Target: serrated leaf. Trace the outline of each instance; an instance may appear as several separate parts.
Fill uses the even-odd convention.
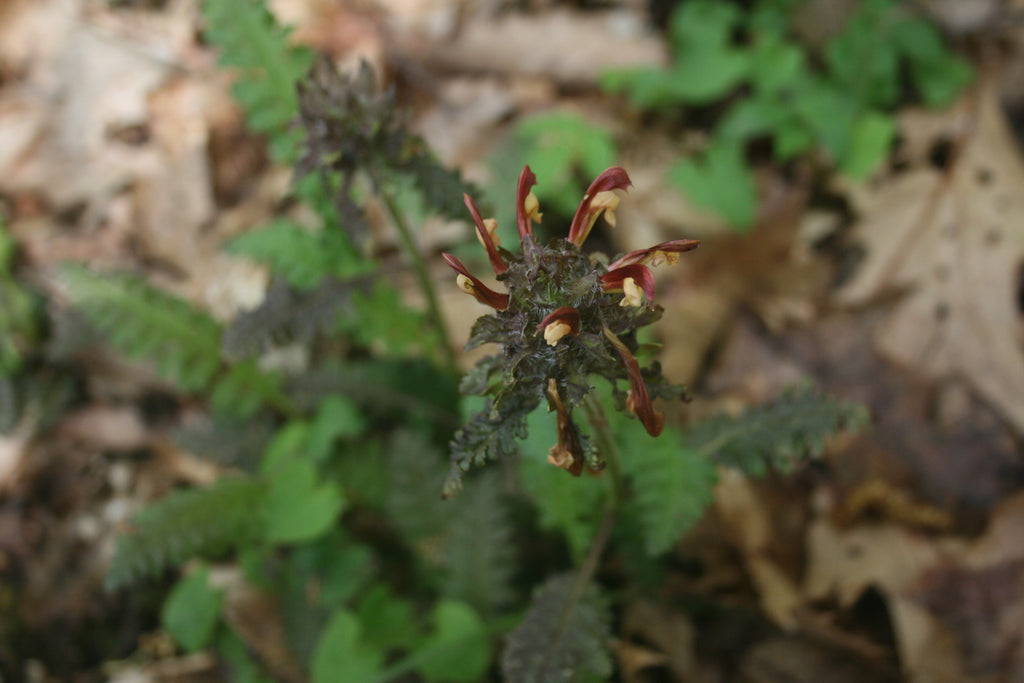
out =
[[[233,359],[243,359],[279,345],[310,342],[318,332],[333,331],[341,317],[358,322],[358,313],[353,302],[354,293],[372,287],[369,277],[360,277],[349,280],[324,279],[313,291],[298,292],[282,282],[272,283],[263,302],[256,308],[237,315],[223,335],[224,354]]]
[[[181,579],[171,591],[161,609],[161,623],[165,629],[186,652],[195,652],[205,647],[211,642],[218,619],[224,593],[209,586],[209,570],[204,566],[197,569]]]
[[[439,494],[447,468],[440,454],[432,444],[426,442],[423,437],[412,431],[402,430],[394,434],[388,448],[388,471],[390,480],[387,487],[386,508],[393,522],[405,540],[413,544],[439,536],[458,510],[448,501],[442,500]]]
[[[311,463],[300,459],[279,465],[270,472],[266,499],[260,511],[264,526],[264,537],[267,541],[281,543],[297,543],[312,540],[324,533],[331,527],[343,507],[344,502],[338,489],[331,483],[318,483],[316,470]]]
[[[255,131],[270,136],[271,150],[277,160],[291,160],[296,157],[301,136],[298,130],[287,126],[299,112],[295,84],[313,60],[312,50],[289,44],[289,31],[278,25],[264,2],[249,0],[203,0],[202,9],[206,39],[220,49],[220,64],[238,69],[239,74],[232,91],[245,110],[250,127]]]
[[[343,277],[357,273],[359,261],[358,255],[341,232],[326,225],[321,232],[313,232],[287,220],[277,220],[239,236],[228,242],[227,251],[233,254],[246,256],[267,265],[273,273],[282,277],[297,290],[312,290],[328,277]]]
[[[630,479],[633,496],[627,501],[627,514],[634,515],[641,521],[637,526],[642,529],[645,549],[649,555],[656,556],[666,552],[701,517],[712,498],[712,488],[716,479],[714,462],[708,457],[682,445],[678,432],[667,428],[659,438],[651,438],[639,430],[622,428],[616,431],[620,436],[620,452],[623,469]]]
[[[587,673],[608,677],[612,672],[612,664],[607,648],[610,636],[608,611],[594,585],[588,585],[579,595],[573,591],[577,577],[573,574],[564,574],[550,579],[534,593],[530,608],[521,624],[509,634],[501,663],[502,672],[507,683],[557,683],[573,681],[577,676]]]
[[[457,522],[452,524],[443,549],[445,567],[442,588],[443,595],[469,604],[482,614],[490,615],[509,603],[512,597],[511,580],[517,565],[517,555],[512,536],[513,531],[506,502],[502,499],[499,479],[489,474],[475,479],[472,488],[451,504],[457,506],[454,516]]]
[[[361,636],[361,628],[358,618],[350,612],[340,609],[334,614],[321,635],[313,657],[311,669],[311,679],[313,683],[337,683],[341,681],[374,681],[381,672],[383,660],[383,653],[365,642]]]
[[[532,403],[517,407],[506,414],[495,417],[491,415],[491,407],[489,401],[486,409],[475,414],[456,432],[450,444],[451,465],[441,493],[446,497],[451,497],[461,489],[463,473],[490,460],[513,456],[518,453],[518,441],[527,435],[526,416],[540,403],[538,399]]]
[[[216,413],[238,419],[250,418],[264,406],[279,406],[283,403],[287,403],[287,398],[283,394],[279,375],[262,370],[254,360],[247,360],[233,365],[217,381],[210,394],[210,405]]]
[[[70,301],[114,346],[127,355],[151,362],[164,377],[187,390],[199,390],[209,385],[220,367],[220,326],[210,316],[182,300],[162,292],[137,277],[123,273],[100,275],[82,266],[68,264],[61,268],[60,274]]]
[[[143,509],[135,519],[131,531],[119,537],[107,576],[107,587],[117,588],[134,579],[157,575],[170,566],[178,565],[193,557],[215,558],[234,548],[241,547],[256,540],[261,530],[260,518],[252,512],[260,507],[266,493],[263,482],[243,477],[223,477],[207,488],[176,491]]]
[[[786,473],[804,458],[819,454],[828,439],[843,430],[858,430],[868,423],[867,411],[862,405],[838,400],[821,395],[809,387],[805,386],[788,390],[774,402],[749,408],[737,417],[721,416],[707,419],[693,426],[685,436],[687,446],[706,456],[712,456],[716,462],[741,469],[753,476],[763,476],[771,467]]]

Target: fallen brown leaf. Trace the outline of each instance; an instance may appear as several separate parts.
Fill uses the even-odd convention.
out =
[[[874,344],[887,359],[934,379],[965,382],[997,410],[1020,432],[1024,434],[1024,355],[1021,344],[1021,316],[1017,302],[1018,278],[1024,255],[1024,167],[1016,141],[1001,110],[993,78],[985,78],[961,103],[942,116],[947,137],[953,141],[951,160],[945,170],[922,165],[868,187],[860,187],[851,194],[860,217],[854,233],[866,248],[868,257],[852,281],[840,292],[841,301],[858,306],[888,293],[903,292],[874,333]]]

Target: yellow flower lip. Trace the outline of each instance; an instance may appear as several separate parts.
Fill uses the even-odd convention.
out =
[[[554,310],[543,318],[537,327],[538,332],[542,331],[544,340],[551,346],[556,346],[560,339],[570,335],[574,336],[579,334],[581,318],[579,312],[572,307],[562,306]]]
[[[643,303],[643,290],[637,284],[633,277],[627,277],[622,281],[622,286],[624,297],[620,303],[620,306],[625,306],[640,307]]]
[[[548,324],[544,329],[543,337],[548,344],[552,346],[557,345],[558,341],[572,332],[571,325],[559,320]]]

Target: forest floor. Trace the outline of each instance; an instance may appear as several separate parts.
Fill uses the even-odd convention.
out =
[[[1024,681],[1024,242],[1024,164],[1018,132],[1024,117],[1024,26],[1012,1],[921,2],[971,59],[977,77],[952,106],[939,112],[903,106],[892,160],[866,181],[854,182],[803,164],[757,163],[758,212],[753,230],[738,234],[668,185],[665,171],[687,148],[687,137],[601,92],[596,84],[607,69],[666,62],[666,48],[644,4],[631,0],[594,3],[404,0],[356,2],[277,0],[270,3],[279,20],[297,27],[293,37],[350,67],[363,58],[394,84],[413,125],[446,164],[488,189],[496,181],[496,161],[517,122],[542,111],[574,112],[611,132],[633,183],[618,212],[618,229],[600,228],[596,238],[619,253],[686,236],[704,241],[673,270],[659,271],[658,295],[667,312],[656,329],[665,376],[687,385],[694,399],[675,421],[757,404],[808,378],[830,394],[864,403],[872,416],[871,430],[830,443],[826,459],[791,476],[756,482],[724,473],[705,518],[672,553],[679,566],[659,593],[666,599],[700,596],[731,608],[705,620],[655,603],[636,603],[617,619],[615,652],[622,681]],[[19,273],[62,302],[47,273],[62,261],[131,270],[225,319],[260,302],[268,282],[265,270],[221,250],[225,241],[273,215],[289,183],[290,169],[274,166],[230,97],[230,76],[198,37],[201,23],[196,0],[101,2],[97,0],[0,0],[0,211],[19,249]],[[212,680],[208,655],[177,655],[159,631],[152,594],[113,599],[101,587],[118,525],[140,506],[176,485],[211,481],[217,467],[167,444],[177,399],[156,390],[146,369],[99,353],[83,378],[91,400],[75,406],[45,435],[17,429],[0,436],[0,612],[15,615],[34,643],[8,640],[13,624],[0,619],[0,670],[5,680],[101,680],[111,662],[141,662],[117,680]],[[428,221],[416,237],[432,263],[452,339],[461,345],[481,308],[457,291],[439,253],[470,236],[470,223]],[[378,235],[380,254],[401,261],[387,235]]]

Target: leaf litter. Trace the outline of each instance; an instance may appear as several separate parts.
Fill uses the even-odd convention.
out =
[[[767,398],[801,374],[812,374],[895,416],[879,422],[883,445],[845,444],[830,462],[836,469],[801,483],[787,502],[772,488],[726,478],[710,521],[726,531],[711,541],[699,531],[675,551],[680,564],[704,557],[702,584],[675,570],[655,590],[666,596],[742,608],[716,622],[666,600],[644,626],[612,624],[623,669],[640,682],[652,673],[681,681],[727,668],[710,660],[714,639],[729,630],[749,629],[720,660],[737,659],[750,680],[802,680],[824,661],[823,678],[840,670],[850,652],[871,651],[853,637],[835,652],[778,631],[834,635],[871,591],[880,592],[895,642],[866,638],[874,647],[892,647],[908,680],[1018,680],[1022,670],[1022,504],[997,486],[981,499],[988,529],[973,542],[958,524],[924,528],[886,506],[867,502],[858,514],[843,516],[844,497],[878,471],[843,469],[850,460],[885,459],[897,500],[932,500],[969,487],[982,475],[945,466],[980,453],[979,439],[1002,433],[985,421],[980,437],[944,440],[927,408],[894,399],[871,385],[879,374],[908,372],[913,379],[890,390],[959,396],[949,385],[965,386],[972,400],[944,400],[938,418],[947,425],[973,419],[976,394],[1020,434],[1024,431],[1024,362],[1017,286],[1024,250],[1022,158],[999,104],[996,79],[990,75],[948,113],[902,115],[903,157],[897,169],[862,186],[843,188],[856,216],[848,237],[862,247],[865,261],[834,297],[828,290],[829,266],[801,232],[813,189],[802,177],[790,182],[766,169],[760,188],[770,210],[753,235],[731,238],[656,181],[644,151],[627,164],[637,184],[621,220],[639,233],[603,236],[623,251],[701,226],[709,240],[701,264],[658,287],[670,309],[660,333],[666,343],[668,375],[689,378],[710,395],[687,410],[696,415],[713,403],[740,406]],[[194,43],[195,3],[173,0],[158,11],[134,14],[93,3],[51,2],[10,2],[0,7],[0,191],[15,210],[9,224],[35,268],[63,259],[135,266],[155,280],[227,314],[266,283],[218,251],[224,236],[273,212],[274,171],[253,162],[228,206],[215,190],[216,159],[208,158],[213,129],[240,125],[207,53]],[[441,89],[417,108],[417,121],[448,155],[484,178],[489,139],[505,131],[508,119],[571,101],[607,67],[656,62],[664,57],[660,42],[636,27],[636,9],[629,4],[602,15],[569,8],[455,12],[453,2],[384,4],[395,18],[393,44],[419,61]],[[65,617],[77,618],[105,607],[88,592],[98,583],[97,556],[80,553],[81,528],[108,535],[125,510],[175,482],[196,478],[187,455],[161,448],[162,428],[142,419],[123,432],[116,422],[155,391],[152,378],[134,375],[118,388],[92,393],[89,404],[46,433],[19,432],[0,441],[4,472],[0,488],[0,556],[20,571],[39,571],[29,596],[43,626],[57,622],[56,599],[71,597]],[[292,0],[273,3],[278,11],[302,23],[298,32],[344,61],[366,54],[378,65],[390,64],[380,17],[361,9]],[[881,312],[833,329],[833,334],[869,325],[874,346],[891,364],[856,365],[859,375],[837,371],[844,357],[815,355],[806,339],[779,353],[798,328],[823,324],[823,311],[835,305]],[[106,478],[117,495],[106,497],[98,485],[65,500],[30,495],[48,481],[69,492],[96,478],[85,449],[116,454]],[[638,150],[677,149],[661,130],[634,131]],[[85,577],[64,592],[52,592],[69,557]],[[726,355],[756,355],[756,367],[726,367]],[[274,618],[273,608],[261,604],[235,622]],[[250,634],[249,645],[269,658],[282,638],[262,643]],[[945,486],[903,473],[945,470]],[[450,317],[477,317],[455,293]],[[783,654],[801,673],[767,673]],[[10,501],[25,502],[37,517],[14,515]],[[737,348],[737,315],[751,323]],[[905,466],[916,446],[930,453]],[[715,542],[731,550],[711,561]],[[59,467],[84,477],[53,477]],[[127,493],[125,481],[149,482]],[[841,346],[824,334],[815,343]],[[901,439],[890,438],[902,419]]]

